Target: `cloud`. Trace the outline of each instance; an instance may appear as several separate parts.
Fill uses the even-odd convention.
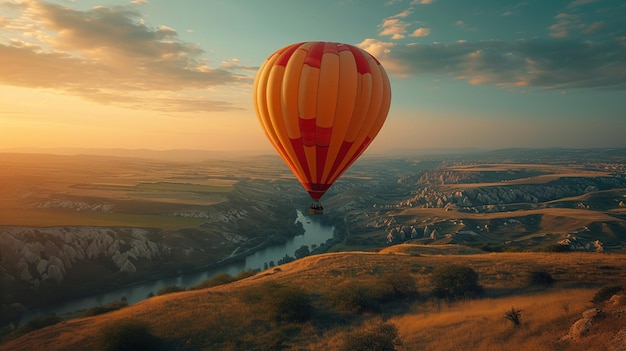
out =
[[[0,84],[24,87],[46,88],[100,102],[135,106],[142,105],[150,109],[171,110],[167,103],[173,104],[175,110],[183,110],[187,105],[189,110],[222,110],[236,107],[225,102],[213,101],[183,101],[177,105],[178,99],[161,98],[160,102],[148,101],[141,96],[144,92],[155,91],[173,92],[188,90],[202,90],[213,86],[251,84],[250,76],[233,73],[228,67],[212,68],[202,56],[205,51],[196,45],[180,40],[175,29],[162,25],[153,28],[146,25],[141,18],[141,14],[131,7],[107,7],[99,6],[86,11],[81,11],[57,5],[32,0],[22,2],[20,6],[11,5],[12,14],[1,20],[2,28],[10,33],[12,38],[5,43],[0,42]],[[134,1],[141,4],[146,1]]]
[[[626,36],[626,30],[623,25],[623,14],[626,9],[626,3],[619,1],[610,1],[600,2],[597,0],[577,0],[572,2],[554,17],[554,22],[549,28],[551,37],[556,38],[575,38],[592,37],[597,35],[604,36]]]
[[[574,0],[576,1],[572,1],[569,5],[570,8],[572,8],[589,4],[598,2],[600,0]]]
[[[382,25],[382,29],[379,35],[382,36],[391,36],[391,38],[395,40],[404,38],[407,31],[408,24],[402,21],[397,18],[389,18],[384,21]]]
[[[422,37],[427,36],[430,34],[430,30],[429,28],[421,27],[423,28],[418,28],[413,31],[410,35],[412,37]]]
[[[380,26],[381,30],[378,36],[389,36],[393,40],[397,40],[404,39],[409,30],[407,29],[415,23],[403,21],[404,19],[410,16],[413,10],[409,8],[393,16],[386,18]],[[427,36],[431,33],[429,28],[420,27],[412,31],[408,36],[415,37],[420,37]],[[431,2],[423,2],[427,4]]]
[[[429,44],[412,42],[404,43],[370,39],[364,41],[359,45],[373,54],[382,62],[389,73],[400,77],[447,76],[473,84],[491,84],[508,88],[528,87],[544,89],[592,88],[626,90],[626,29],[623,25],[623,14],[626,9],[626,3],[619,1],[575,0],[564,6],[554,17],[554,21],[547,29],[547,37],[512,41],[496,40],[471,41],[461,40],[449,43],[436,42]],[[399,16],[391,16],[383,22],[383,27],[389,29],[395,28],[394,34],[406,34],[407,24],[401,27],[398,23],[404,23]],[[429,35],[429,28],[418,28],[409,34],[410,38]],[[467,27],[462,20],[457,20],[453,25],[459,28]]]
[[[428,74],[444,75],[467,81],[471,84],[492,84],[505,87],[533,87],[553,89],[586,88],[626,89],[626,39],[615,38],[610,40],[595,42],[579,40],[547,39],[533,39],[510,42],[495,40],[488,41],[423,44],[395,45],[388,48],[379,59],[391,73],[406,76],[422,76]],[[369,42],[368,46],[375,47],[381,43]]]
[[[405,35],[410,24],[403,21],[402,18],[407,18],[412,12],[409,8],[393,16],[386,18],[380,26],[381,30],[379,34],[381,36],[390,36],[392,40],[404,39]]]

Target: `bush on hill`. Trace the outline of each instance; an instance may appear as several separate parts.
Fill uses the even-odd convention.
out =
[[[548,272],[544,271],[533,271],[529,273],[528,281],[529,285],[538,286],[548,286],[552,285],[555,281],[554,279]]]
[[[19,332],[28,332],[39,329],[56,324],[62,321],[60,317],[55,314],[48,314],[46,315],[42,315],[31,320],[27,322],[24,326],[20,328]]]
[[[82,314],[82,316],[87,317],[94,316],[102,314],[121,309],[128,306],[128,303],[125,301],[116,301],[105,305],[101,305],[95,306],[86,310]]]
[[[298,287],[286,286],[282,286],[274,290],[272,294],[266,295],[262,301],[266,308],[269,316],[278,322],[304,322],[310,319],[312,314],[313,309],[309,295],[302,289]]]
[[[388,273],[382,275],[376,279],[366,281],[354,280],[348,280],[336,286],[328,292],[326,298],[328,306],[340,312],[346,313],[375,312],[380,310],[381,304],[393,302],[407,302],[417,297],[418,292],[414,278],[411,275],[399,273]]]
[[[469,267],[461,265],[451,264],[437,267],[433,272],[431,279],[434,286],[433,294],[438,297],[451,299],[472,298],[482,295],[483,289],[478,283],[478,273]]]
[[[340,351],[392,351],[396,350],[396,346],[402,344],[400,339],[398,330],[395,325],[388,323],[382,323],[382,324],[361,330],[358,330],[347,334],[345,338],[343,346],[340,349]]]
[[[343,313],[358,313],[366,311],[378,311],[382,294],[382,290],[375,284],[353,280],[349,280],[332,288],[326,295],[327,305],[331,308]]]
[[[203,281],[200,283],[190,288],[190,290],[195,290],[207,288],[227,284],[253,276],[257,273],[251,269],[242,271],[234,277],[227,273],[220,273],[207,280]]]
[[[247,304],[260,309],[260,314],[273,322],[281,323],[290,322],[304,322],[310,319],[313,312],[313,307],[311,298],[308,293],[299,287],[284,285],[276,283],[268,283],[253,289],[247,289],[242,292],[241,299]]]
[[[198,284],[190,288],[191,290],[195,290],[207,288],[227,284],[236,281],[236,278],[226,273],[220,273],[209,279],[205,280]]]
[[[186,290],[184,289],[186,288],[175,285],[170,285],[159,289],[156,294],[157,295],[163,295],[167,294],[181,292]]]
[[[130,319],[108,324],[101,329],[99,337],[99,341],[103,349],[107,351],[136,350],[137,351],[159,350],[162,346],[160,340],[151,333],[148,325],[144,322]]]

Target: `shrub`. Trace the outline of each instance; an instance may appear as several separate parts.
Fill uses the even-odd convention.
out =
[[[159,340],[150,332],[149,327],[145,322],[130,319],[108,324],[103,327],[99,335],[99,340],[103,349],[107,351],[114,351],[131,350],[135,351],[148,350],[157,350],[161,347]]]
[[[296,259],[300,259],[305,257],[311,255],[311,253],[308,245],[302,245],[301,247],[296,250],[294,254]]]
[[[332,308],[341,312],[356,313],[367,311],[377,311],[380,306],[380,302],[383,298],[384,294],[384,290],[379,286],[374,283],[369,284],[364,282],[350,280],[333,288],[326,296],[328,305]]]
[[[511,321],[515,326],[519,326],[521,323],[521,310],[516,310],[513,306],[510,311],[508,311],[503,315],[506,319]]]
[[[225,273],[220,273],[207,280],[205,280],[191,288],[192,290],[201,289],[217,286],[227,284],[236,281],[236,279],[229,274]]]
[[[593,298],[592,298],[591,302],[597,304],[597,303],[601,303],[608,300],[614,295],[624,290],[624,288],[620,286],[607,286],[602,288],[594,294]]]
[[[256,275],[257,272],[253,270],[247,269],[249,270],[244,270],[238,273],[236,277],[235,276],[235,280],[240,280]]]
[[[267,310],[268,316],[278,322],[303,322],[309,320],[311,317],[313,309],[310,297],[304,290],[298,287],[284,286],[278,286],[272,293],[267,295],[262,299],[262,303]]]
[[[243,289],[241,292],[241,298],[246,304],[258,307],[260,309],[259,314],[279,323],[286,322],[304,322],[311,318],[313,311],[313,307],[311,299],[308,293],[299,287],[288,286],[271,282],[256,287]]]
[[[382,324],[362,330],[355,331],[346,335],[343,345],[340,349],[342,351],[392,351],[396,350],[395,346],[401,345],[401,341],[399,337],[398,329],[395,325],[388,323],[382,323]]]
[[[480,295],[484,292],[482,288],[478,283],[478,275],[472,268],[465,266],[451,264],[438,267],[434,270],[431,279],[435,287],[433,292],[436,296],[444,298],[457,299],[467,297],[475,297]]]
[[[245,270],[240,272],[234,277],[227,273],[221,273],[217,274],[211,278],[200,283],[190,288],[190,290],[195,290],[207,288],[227,284],[253,276],[257,273],[252,270]]]
[[[418,292],[416,283],[413,277],[407,274],[397,273],[387,273],[382,276],[378,285],[383,287],[385,290],[385,300],[411,299],[418,296]]]
[[[103,306],[95,306],[86,310],[82,314],[82,316],[86,317],[98,315],[121,309],[128,306],[128,303],[124,301],[116,301]]]
[[[35,318],[27,322],[24,326],[28,331],[39,329],[56,324],[62,321],[60,317],[55,314],[46,314],[48,315],[43,315]]]
[[[529,283],[530,285],[541,286],[547,286],[552,285],[555,281],[553,277],[548,273],[544,271],[533,271],[529,273],[529,279],[528,277]]]
[[[169,285],[158,290],[156,294],[157,295],[162,295],[179,292],[185,291],[185,288],[175,285]]]
[[[554,244],[547,246],[545,249],[545,251],[552,252],[570,252],[572,251],[570,246],[569,245],[559,244]]]

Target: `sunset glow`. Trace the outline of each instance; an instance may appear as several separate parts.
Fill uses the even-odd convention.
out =
[[[363,3],[325,0],[321,2],[250,1],[186,1],[182,3],[163,1],[62,1],[14,0],[0,2],[0,149],[65,147],[233,150],[271,150],[252,108],[252,84],[258,69],[270,53],[290,43],[312,40],[343,42],[358,46],[378,57],[389,74],[393,92],[389,119],[368,153],[401,148],[606,147],[626,147],[626,120],[623,104],[626,81],[626,30],[622,24],[626,4],[618,0],[595,1],[567,0],[544,2],[461,1],[388,1]]]

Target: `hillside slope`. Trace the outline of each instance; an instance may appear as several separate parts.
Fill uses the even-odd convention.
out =
[[[560,340],[585,309],[593,307],[589,301],[601,286],[626,285],[626,255],[590,253],[502,253],[476,254],[476,250],[464,251],[462,247],[451,245],[437,249],[415,245],[398,245],[379,252],[354,252],[317,255],[298,260],[232,283],[208,288],[158,296],[119,310],[98,316],[72,319],[29,333],[0,345],[0,350],[71,350],[78,349],[101,350],[113,327],[141,326],[155,347],[170,350],[265,350],[276,349],[291,350],[340,349],[350,333],[383,323],[391,323],[398,329],[402,345],[395,346],[397,350],[431,349],[438,350],[455,350],[465,344],[465,349],[516,350],[540,349],[558,350],[568,346],[576,350],[611,350],[608,345],[626,329],[626,317],[612,314],[592,329],[587,337],[570,344]],[[431,297],[433,286],[430,279],[435,268],[450,263],[470,267],[478,273],[480,285],[484,287],[486,295],[483,299],[451,303]],[[418,289],[419,298],[379,301],[375,304],[352,310],[338,307],[338,298],[345,299],[348,290],[372,295],[392,279],[397,279],[408,276]],[[273,313],[278,309],[302,302],[289,297],[309,301],[313,312],[301,319]],[[553,286],[529,286],[529,273],[537,271],[547,272],[557,281]],[[523,310],[522,324],[517,328],[502,317],[512,306]],[[605,341],[600,345],[594,335],[600,334]],[[442,330],[446,330],[447,338],[441,339]]]

